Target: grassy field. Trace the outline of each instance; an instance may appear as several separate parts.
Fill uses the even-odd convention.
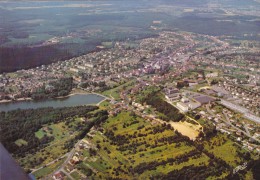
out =
[[[56,162],[52,164],[37,171],[32,174],[38,179],[40,179],[40,178],[50,174],[51,173],[56,169],[63,163],[65,159],[60,159],[62,160],[59,160]]]
[[[238,153],[239,152],[243,153],[245,150],[239,148],[235,143],[229,139],[228,139],[226,134],[219,134],[219,135],[211,139],[210,141],[204,142],[204,146],[208,151],[212,153],[217,157],[221,158],[222,159],[230,165],[230,166],[235,167],[243,163],[243,159],[241,159]]]
[[[108,100],[107,100],[103,101],[103,102],[99,104],[99,106],[101,109],[105,109],[108,108],[108,107],[110,104]]]
[[[19,139],[15,141],[15,144],[19,146],[26,145],[28,144],[28,142],[22,139]]]
[[[208,156],[207,153],[211,153],[216,157],[225,161],[232,168],[246,161],[242,157],[238,157],[240,149],[226,135],[220,134],[216,134],[213,138],[199,142],[204,145],[204,151],[199,151],[196,146],[185,138],[185,137],[178,134],[170,126],[168,127],[160,124],[154,125],[140,117],[137,116],[133,113],[124,111],[115,116],[109,118],[102,126],[102,131],[93,130],[92,133],[95,136],[86,138],[94,147],[94,154],[88,149],[83,149],[82,162],[84,166],[93,170],[93,174],[88,178],[93,179],[115,178],[124,179],[147,179],[152,176],[167,174],[174,170],[178,171],[186,167],[191,166],[198,167],[211,165],[214,172],[214,165],[217,169],[217,164]],[[228,169],[221,171],[218,176],[210,175],[209,174],[208,179],[215,179],[218,177],[225,178],[228,174]],[[163,164],[158,164],[151,169],[147,166],[144,171],[138,172],[144,165],[151,165],[158,162]],[[172,164],[168,159],[173,159],[175,160]],[[250,173],[245,176],[252,177]],[[84,170],[80,172],[84,175]],[[169,140],[173,137],[173,141]],[[191,153],[195,151],[195,155]],[[187,157],[188,157],[183,159],[180,157]]]

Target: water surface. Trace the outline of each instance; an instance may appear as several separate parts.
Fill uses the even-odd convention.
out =
[[[52,107],[56,108],[61,107],[68,107],[84,105],[96,104],[105,99],[104,98],[104,97],[94,94],[77,94],[64,98],[56,99],[52,99],[40,101],[19,101],[15,102],[1,103],[0,106],[0,111],[9,111],[17,109],[27,109],[34,108],[32,109],[47,107]]]

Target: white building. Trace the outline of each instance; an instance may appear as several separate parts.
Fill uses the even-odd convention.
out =
[[[188,104],[187,106],[186,104],[182,102],[179,102],[176,104],[179,109],[184,112],[188,112],[189,110]]]

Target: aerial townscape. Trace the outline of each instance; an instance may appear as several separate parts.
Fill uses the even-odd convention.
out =
[[[95,2],[25,2],[16,4],[11,1],[0,3],[0,14],[7,13],[7,19],[17,18],[18,23],[10,25],[7,21],[0,30],[0,58],[1,64],[0,73],[0,141],[30,179],[76,180],[81,179],[109,179],[113,180],[126,179],[179,179],[237,179],[256,180],[260,178],[260,37],[259,13],[260,2],[251,0],[234,5],[234,0],[224,1],[205,0],[206,5],[185,0],[185,3],[163,0],[152,5],[145,1],[137,5],[127,1],[129,6],[111,0]],[[56,24],[47,23],[41,16],[47,15],[45,11],[34,11],[42,8],[57,14]],[[27,19],[28,12],[37,14],[37,19]],[[66,18],[70,17],[74,27],[67,26]],[[129,18],[121,22],[125,17],[120,13],[129,13]],[[11,29],[16,26],[21,30],[20,34]],[[9,11],[17,12],[15,16],[8,15]],[[232,23],[236,24],[238,30],[233,30]],[[80,8],[75,17],[71,13]],[[14,17],[20,13],[25,17]],[[85,20],[93,23],[81,24]],[[69,29],[64,32],[59,29],[65,28]],[[200,23],[206,23],[207,29]],[[10,173],[6,179],[12,179]],[[209,21],[211,17],[216,24]],[[20,27],[24,22],[26,27]],[[137,9],[132,12],[131,7]],[[64,8],[64,20],[62,14]]]

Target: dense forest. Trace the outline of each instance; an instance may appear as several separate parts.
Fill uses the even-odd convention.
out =
[[[179,112],[179,110],[170,104],[161,99],[157,94],[153,93],[149,95],[148,95],[145,101],[148,105],[150,105],[156,109],[159,112],[165,115],[165,116],[160,117],[164,120],[167,121],[173,120],[171,121],[181,121],[179,120],[183,119],[184,115]]]
[[[25,69],[34,67],[39,66],[43,64],[48,64],[62,60],[68,59],[73,56],[67,52],[52,46],[44,46],[40,47],[36,47],[32,48],[28,47],[1,47],[0,50],[0,73],[7,72],[15,71],[21,69]]]
[[[86,117],[93,116],[90,112],[99,109],[95,106],[78,106],[76,107],[52,108],[45,108],[22,110],[18,109],[13,111],[5,112],[0,112],[0,140],[9,152],[13,153],[19,156],[23,156],[27,153],[31,153],[35,152],[40,148],[44,146],[48,142],[52,141],[51,137],[46,136],[41,139],[35,138],[35,133],[44,125],[52,123],[57,123],[76,116],[82,117]],[[86,133],[86,131],[96,124],[106,119],[107,117],[107,111],[101,111],[95,115],[96,117],[96,121],[89,125],[87,129],[83,129],[81,135],[77,138],[83,137]],[[28,142],[28,145],[19,147],[14,142],[19,139],[23,139]]]
[[[62,96],[64,96],[68,95],[71,91],[73,87],[73,78],[71,77],[67,77],[52,81],[46,86],[47,85],[45,85],[39,88],[34,92],[31,94],[31,98],[35,100],[37,100],[51,98]]]

